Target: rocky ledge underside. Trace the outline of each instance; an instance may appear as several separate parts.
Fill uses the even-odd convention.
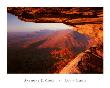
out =
[[[49,7],[43,7],[39,8],[33,7],[8,7],[7,10],[10,13],[16,16],[20,19],[27,22],[44,23],[63,23],[69,25],[70,25],[74,28],[72,29],[80,33],[90,36],[94,40],[91,40],[91,46],[84,52],[83,52],[76,56],[78,57],[72,59],[59,73],[63,74],[74,73],[103,73],[103,8],[101,7],[73,7],[75,8],[67,7],[55,7],[57,8]]]

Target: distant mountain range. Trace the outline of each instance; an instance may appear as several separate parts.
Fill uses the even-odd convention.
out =
[[[42,31],[30,32],[8,32],[8,68],[8,72],[11,73],[44,73],[53,72],[57,72],[58,68],[60,69],[67,64],[67,62],[71,60],[71,58],[70,57],[74,55],[75,56],[79,53],[83,51],[88,47],[88,43],[90,39],[89,37],[81,34],[72,30],[56,30],[58,31],[52,30],[40,30]],[[57,52],[54,56],[55,56],[53,60],[53,54],[51,56],[51,52],[53,52],[54,50],[54,53]],[[14,66],[13,67],[13,62],[17,64]],[[59,65],[56,64],[61,64],[61,67],[59,67]],[[59,51],[56,51],[57,49]],[[65,57],[66,61],[64,59]],[[65,55],[62,54],[64,53]],[[54,68],[56,69],[51,69]]]
[[[93,47],[89,46],[90,41],[93,40],[86,35],[84,35],[72,30],[56,30],[58,31],[52,30],[40,30],[42,31],[30,32],[8,32],[8,66],[8,73],[68,73],[66,72],[71,73],[72,70],[72,73],[85,73],[86,71],[89,73],[102,72],[102,55],[102,46],[99,45],[99,47]],[[85,67],[83,68],[81,67],[84,66],[88,64],[86,63],[90,64],[90,68],[94,63],[94,66],[96,66],[91,68],[93,68],[91,71],[88,67],[87,69],[89,69],[87,71]],[[88,62],[80,62],[83,63],[82,66],[79,65],[79,62],[83,60],[84,59],[88,58],[91,57],[89,61],[88,59]],[[82,59],[80,55],[81,53],[86,56]],[[100,66],[99,64],[97,68],[96,62],[100,63]],[[77,67],[72,68],[73,64]],[[86,51],[88,48],[88,50],[85,54],[85,49]],[[13,67],[13,62],[16,65],[14,66]],[[93,56],[97,59],[95,59],[91,56]],[[77,60],[81,60],[78,62],[77,64]],[[90,56],[87,54],[91,54]],[[94,59],[93,63],[92,61]],[[95,69],[96,68],[96,70],[92,70]],[[83,71],[81,70],[82,68],[83,70]],[[67,64],[69,63],[70,65]],[[92,63],[92,65],[91,64]]]
[[[66,48],[73,49],[73,51],[77,53],[76,51],[83,50],[87,48],[88,47],[88,43],[90,39],[88,36],[84,35],[72,30],[57,30],[59,31],[51,30],[40,30],[42,31],[30,32],[22,32],[8,33],[8,47],[14,47],[18,48],[16,47],[20,48],[18,47],[25,48],[59,48],[61,49]]]

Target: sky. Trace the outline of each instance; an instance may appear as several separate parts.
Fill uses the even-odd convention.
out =
[[[27,22],[19,20],[17,17],[9,13],[7,13],[7,31],[10,32],[29,32],[43,30],[47,29],[50,30],[58,30],[67,29],[71,29],[71,26],[66,25],[62,23],[39,23]]]

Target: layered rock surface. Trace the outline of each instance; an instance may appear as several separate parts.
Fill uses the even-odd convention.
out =
[[[82,54],[77,55],[77,57],[72,59],[59,73],[103,73],[103,8],[101,7],[78,7],[74,8],[68,7],[50,7],[46,8],[42,7],[40,8],[32,7],[34,8],[28,7],[8,7],[7,10],[10,13],[16,16],[20,19],[27,22],[44,23],[63,23],[69,25],[71,25],[73,28],[73,30],[78,31],[78,32],[89,36],[92,38],[93,38],[90,42],[90,46],[86,51],[81,53]]]

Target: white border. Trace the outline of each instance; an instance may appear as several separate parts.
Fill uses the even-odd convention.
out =
[[[37,7],[35,6],[40,7],[88,7],[99,6],[103,6],[104,2],[104,0],[3,0],[2,3],[3,4],[5,4],[3,5],[10,7],[8,6],[13,7],[23,7],[21,6],[26,7]]]
[[[0,32],[0,69],[0,87],[3,88],[8,88],[6,87],[13,88],[98,88],[96,87],[101,88],[107,87],[108,88],[110,87],[109,82],[110,78],[109,74],[110,74],[110,39],[109,41],[110,33],[110,25],[109,27],[110,21],[109,23],[110,15],[110,9],[109,5],[110,1],[108,0],[3,0],[2,2],[1,0],[0,11],[0,27],[1,25]],[[55,74],[49,75],[48,73],[47,75],[41,74],[7,74],[7,7],[104,7],[104,74],[83,74],[71,74],[67,75],[67,74],[64,75],[58,74],[59,75]],[[85,83],[48,83],[42,83],[36,84],[38,83],[30,84],[26,84],[23,82],[25,78],[28,79],[38,79],[43,78],[56,79],[54,80],[61,79],[66,79],[64,78],[73,79],[85,79],[88,81]]]

